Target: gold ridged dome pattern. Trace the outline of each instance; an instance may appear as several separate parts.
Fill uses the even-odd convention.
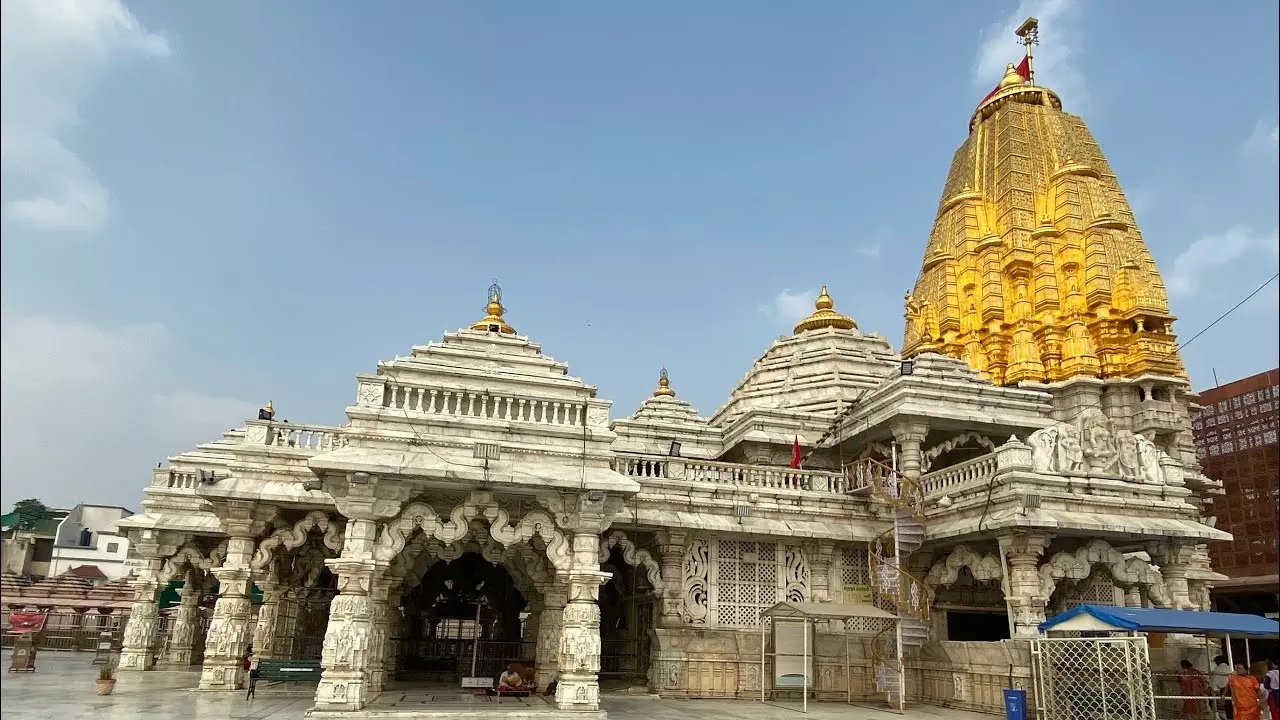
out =
[[[1177,349],[1163,281],[1134,221],[1133,213],[1102,151],[1081,119],[1062,111],[1056,94],[1020,80],[1000,87],[975,111],[968,139],[955,152],[916,284],[907,296],[903,357],[934,351],[961,359],[997,384],[1061,381],[1072,377],[1133,378],[1147,373],[1186,378]]]
[[[485,308],[485,316],[470,326],[471,330],[490,332],[512,335],[516,334],[516,330],[503,319],[505,309],[501,303],[501,288],[495,281],[490,287],[488,293],[488,302]]]
[[[834,303],[825,285],[823,285],[815,302],[815,311],[796,325],[794,329],[794,334],[817,329],[831,327],[842,329],[856,329],[856,324],[850,317],[842,315],[834,311]]]
[[[660,376],[657,388],[652,392],[653,397],[676,397],[676,392],[671,388],[667,370],[665,367],[660,370]]]

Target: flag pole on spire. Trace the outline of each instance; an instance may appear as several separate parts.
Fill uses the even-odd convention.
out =
[[[1025,55],[1024,62],[1026,66],[1025,75],[1029,83],[1034,84],[1034,76],[1032,66],[1032,45],[1039,45],[1038,36],[1038,19],[1034,17],[1029,17],[1021,24],[1015,32],[1025,47]]]

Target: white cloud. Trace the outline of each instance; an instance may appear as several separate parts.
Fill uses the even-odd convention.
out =
[[[1193,296],[1199,289],[1199,282],[1205,278],[1212,268],[1227,265],[1245,256],[1258,252],[1269,252],[1273,258],[1280,254],[1280,233],[1274,229],[1269,233],[1257,233],[1245,226],[1235,226],[1221,233],[1203,236],[1195,241],[1174,260],[1173,267],[1167,278],[1167,286],[1172,295]]]
[[[882,243],[878,241],[860,244],[855,250],[857,254],[870,258],[879,258],[882,250]]]
[[[255,402],[205,395],[191,388],[192,381],[181,377],[181,350],[161,324],[142,324],[105,328],[54,318],[0,314],[0,431],[3,448],[1,477],[4,508],[19,498],[36,496],[59,506],[84,501],[123,505],[137,510],[142,488],[149,482],[149,469],[169,455],[213,439],[255,413]]]
[[[1280,146],[1280,124],[1259,119],[1256,123],[1252,132],[1241,146],[1242,153],[1249,155],[1267,155],[1276,156]]]
[[[1067,108],[1077,113],[1087,102],[1087,93],[1083,77],[1075,65],[1075,58],[1080,48],[1080,39],[1073,24],[1080,10],[1076,0],[1022,0],[1015,10],[994,22],[983,36],[972,71],[972,82],[984,91],[992,89],[1002,78],[1007,64],[1020,62],[1024,52],[1014,31],[1027,17],[1039,18],[1040,44],[1033,49],[1033,68],[1036,84],[1051,88],[1061,96]]]
[[[0,83],[0,165],[4,174],[5,211],[12,221],[40,230],[69,230],[90,231],[102,225],[108,214],[108,194],[92,171],[69,146],[68,137],[80,121],[79,110],[95,77],[119,56],[164,57],[171,53],[165,37],[147,31],[119,0],[1,0],[0,5],[0,60],[2,64]]]
[[[759,310],[762,314],[771,319],[779,322],[792,323],[797,322],[813,312],[815,300],[820,290],[814,289],[793,292],[789,289],[784,289],[775,296],[771,302],[759,305]]]

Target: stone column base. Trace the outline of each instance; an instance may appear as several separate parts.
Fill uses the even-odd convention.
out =
[[[326,671],[317,689],[315,699],[315,711],[336,711],[349,712],[363,709],[370,697],[363,671],[348,672],[336,671]]]

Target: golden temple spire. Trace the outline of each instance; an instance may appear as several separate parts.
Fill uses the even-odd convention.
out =
[[[825,285],[823,285],[815,302],[815,311],[796,325],[794,329],[794,334],[817,329],[831,327],[842,329],[856,329],[856,324],[850,317],[834,312],[834,303]]]
[[[1009,67],[1000,83],[979,105],[971,117],[968,136],[953,157],[917,281],[907,297],[903,358],[930,351],[965,360],[969,366],[997,384],[1052,383],[1079,377],[1136,378],[1148,374],[1185,378],[1171,323],[1165,287],[1121,189],[1099,145],[1080,118],[1064,112],[1058,95],[1031,82],[1031,51],[1038,42],[1038,21],[1031,17],[1015,31],[1027,53],[1019,65]]]
[[[505,309],[501,303],[501,289],[495,278],[488,291],[488,302],[485,308],[485,316],[470,326],[471,330],[502,333],[512,335],[516,334],[516,330],[503,319]]]
[[[671,388],[667,370],[664,366],[660,372],[660,376],[657,388],[652,392],[653,397],[676,397],[676,392]]]

